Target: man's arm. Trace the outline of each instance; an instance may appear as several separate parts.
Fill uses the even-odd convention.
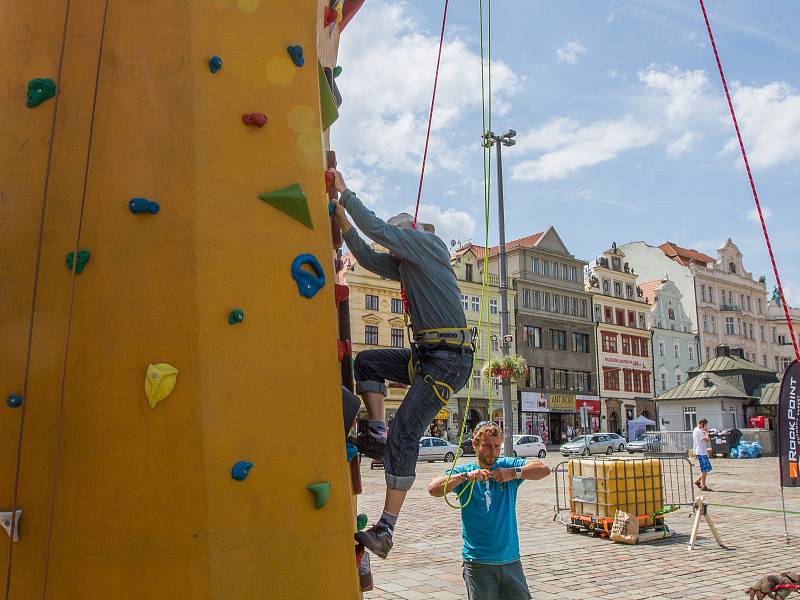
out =
[[[485,481],[491,476],[491,472],[485,469],[480,469],[472,471],[456,473],[450,476],[449,485],[448,482],[448,475],[435,478],[429,482],[428,487],[429,494],[434,497],[443,497],[445,494],[445,485],[447,485],[447,489],[446,493],[450,493],[456,488],[463,483],[474,480],[481,481]]]
[[[361,266],[374,273],[391,280],[400,281],[399,267],[399,259],[386,253],[379,253],[370,248],[350,223],[342,205],[336,202],[335,206],[334,219],[342,232],[342,236],[348,247]]]
[[[526,480],[539,480],[548,476],[551,472],[549,468],[540,461],[530,461],[522,466],[521,479]],[[515,468],[499,468],[492,472],[492,478],[498,482],[505,482],[513,480],[516,478]]]

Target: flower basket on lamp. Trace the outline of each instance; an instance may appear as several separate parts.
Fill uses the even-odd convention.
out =
[[[527,376],[528,368],[525,359],[517,355],[512,355],[490,360],[482,371],[483,376],[487,378],[498,378],[505,382],[519,382]]]

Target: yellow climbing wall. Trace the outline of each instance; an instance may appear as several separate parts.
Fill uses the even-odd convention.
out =
[[[352,496],[342,426],[331,237],[323,177],[326,136],[321,130],[317,61],[333,67],[338,39],[336,27],[323,28],[324,0],[175,0],[169,1],[40,0],[6,3],[0,10],[0,54],[6,58],[0,81],[0,408],[0,511],[23,509],[17,544],[0,530],[0,594],[9,599],[270,598],[360,598],[353,546]],[[307,196],[314,229],[309,229],[256,197],[298,182]],[[318,257],[328,282],[312,299],[301,297],[289,271],[293,259],[303,252]],[[148,363],[171,363],[180,371],[174,392],[151,410],[143,389]],[[25,107],[26,85],[35,76],[58,81],[58,94],[35,108]],[[332,483],[329,502],[317,511],[306,484],[325,481]],[[92,256],[80,275],[64,266],[68,251],[88,249]],[[127,201],[140,196],[160,203],[159,214],[131,214]],[[230,468],[240,459],[255,463],[246,481],[233,481]],[[302,45],[306,64],[297,68],[286,51],[289,45]],[[263,129],[243,124],[243,113],[267,114]],[[230,326],[227,315],[236,307],[244,311],[244,322]],[[207,62],[214,54],[222,57],[223,69],[212,75]],[[22,408],[6,407],[7,394],[24,395]]]

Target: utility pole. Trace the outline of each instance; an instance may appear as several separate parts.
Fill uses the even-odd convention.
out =
[[[499,245],[500,297],[501,301],[500,320],[500,343],[504,357],[508,356],[510,347],[513,337],[509,332],[509,324],[507,268],[507,260],[505,242],[502,160],[502,146],[513,146],[517,142],[513,139],[516,135],[516,131],[510,130],[498,137],[491,131],[487,131],[483,137],[483,146],[489,148],[494,144],[496,148],[497,166]],[[506,456],[513,456],[513,414],[511,400],[511,381],[501,380],[503,404],[504,442],[504,451]],[[490,420],[493,415],[489,415]]]

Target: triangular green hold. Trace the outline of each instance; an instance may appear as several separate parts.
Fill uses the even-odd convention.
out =
[[[331,489],[331,483],[326,481],[327,482],[321,482],[309,484],[307,485],[307,489],[313,494],[314,498],[315,508],[320,510],[327,503]]]
[[[323,131],[327,130],[338,118],[339,114],[331,88],[327,80],[323,67],[318,63],[319,82],[322,123]]]
[[[312,229],[314,228],[306,197],[300,185],[296,183],[279,190],[259,194],[259,198],[303,224]]]

